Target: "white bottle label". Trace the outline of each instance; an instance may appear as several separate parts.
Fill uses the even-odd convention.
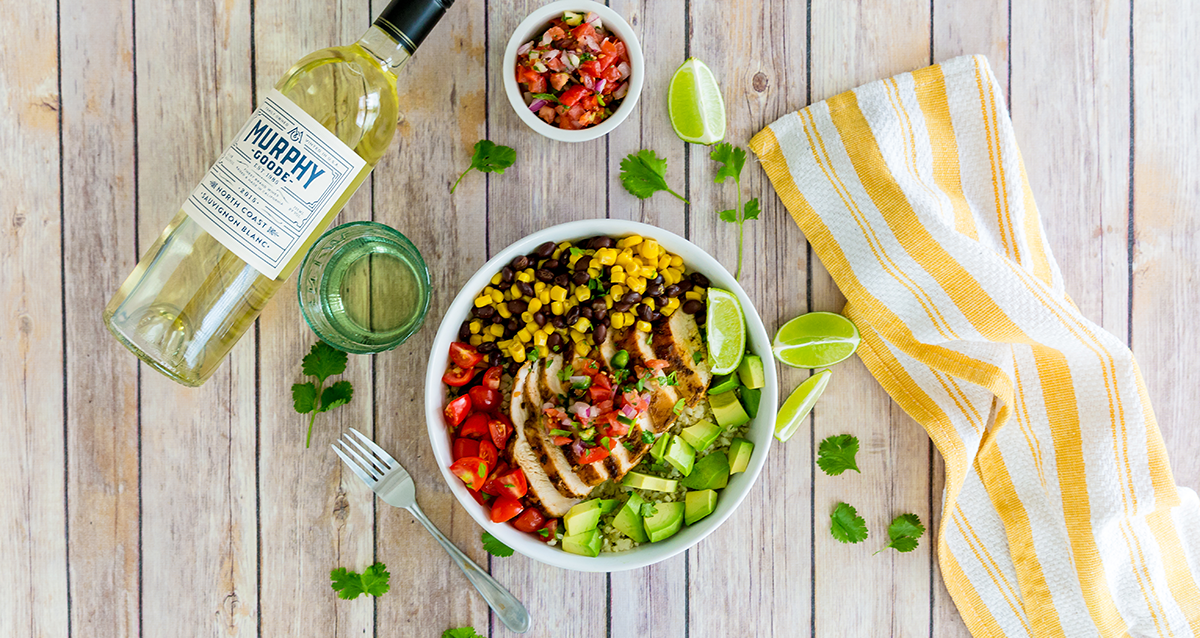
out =
[[[267,277],[276,278],[320,225],[332,207],[352,184],[366,162],[332,133],[277,90],[272,89],[262,99],[259,107],[182,206],[188,215],[232,252]]]

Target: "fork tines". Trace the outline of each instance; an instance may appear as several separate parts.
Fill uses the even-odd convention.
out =
[[[355,437],[345,432],[332,447],[337,454],[363,481],[372,486],[379,482],[388,472],[398,466],[398,462],[385,451],[356,429],[349,428]],[[341,448],[337,447],[340,442]]]

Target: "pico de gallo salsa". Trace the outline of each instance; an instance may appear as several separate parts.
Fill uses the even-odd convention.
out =
[[[631,70],[630,58],[625,43],[604,29],[599,16],[595,12],[579,13],[566,11],[561,18],[556,18],[539,37],[524,44],[517,50],[516,79],[523,87],[525,101],[531,111],[544,121],[565,130],[583,129],[598,124],[611,116],[628,93]]]

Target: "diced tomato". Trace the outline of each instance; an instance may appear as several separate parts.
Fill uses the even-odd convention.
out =
[[[594,78],[600,77],[603,74],[604,68],[599,59],[581,63],[579,67],[579,71]]]
[[[507,521],[513,518],[522,512],[525,508],[523,504],[517,499],[507,496],[500,496],[492,505],[490,515],[491,521],[495,523],[499,523]]]
[[[473,386],[469,391],[469,395],[475,409],[481,411],[491,411],[499,407],[501,398],[499,391],[483,385]]]
[[[537,93],[545,92],[546,86],[546,77],[532,69],[525,67],[518,67],[517,72],[517,82],[527,84],[530,92]]]
[[[488,440],[483,440],[479,442],[479,452],[477,456],[487,464],[489,468],[494,468],[499,460],[499,456],[497,448]]]
[[[557,527],[559,519],[555,518],[546,521],[537,533],[538,537],[544,542],[548,542],[555,540]]]
[[[521,532],[533,533],[540,529],[545,522],[545,518],[540,511],[532,507],[528,507],[519,516],[512,521],[512,525]]]
[[[653,370],[660,370],[665,368],[669,366],[669,362],[665,360],[659,359],[650,359],[645,362],[646,368]]]
[[[454,462],[449,469],[456,476],[472,491],[478,491],[483,485],[488,474],[488,466],[483,460],[477,457],[465,457]]]
[[[579,40],[586,36],[590,36],[594,39],[596,35],[596,30],[592,24],[585,20],[578,26],[573,28],[571,32],[571,37],[577,40]]]
[[[481,506],[490,507],[490,502],[496,497],[486,494],[481,491],[469,491],[469,493]]]
[[[472,406],[469,395],[462,395],[449,402],[444,409],[444,414],[448,425],[452,427],[456,427],[464,421],[471,410]]]
[[[548,123],[552,123],[557,115],[555,109],[549,106],[544,106],[537,112],[537,116]]]
[[[468,384],[476,374],[474,368],[463,368],[452,364],[447,369],[442,378],[442,382],[449,386],[460,387]]]
[[[617,56],[618,52],[617,45],[617,41],[611,38],[605,38],[600,46],[602,53],[614,58]]]
[[[486,414],[476,412],[465,419],[457,436],[479,440],[486,439],[489,435],[488,422],[489,418]]]
[[[479,452],[479,442],[475,440],[460,437],[455,440],[452,445],[452,458],[456,461],[465,457],[478,456]]]
[[[528,486],[526,478],[522,469],[518,467],[498,476],[497,479],[500,484],[502,494],[510,496],[514,498],[522,498],[527,494]]]
[[[460,342],[452,342],[449,351],[451,361],[455,364],[464,369],[470,369],[483,360],[484,355],[478,352],[474,347],[469,344]]]
[[[508,418],[503,415],[497,414],[488,418],[487,426],[492,443],[498,448],[503,449],[506,445],[507,441],[514,431],[511,422]]]
[[[611,382],[608,376],[604,374],[598,374],[592,379],[592,383],[588,390],[590,402],[596,404],[606,401],[611,400],[613,395]]]
[[[603,447],[598,446],[591,448],[586,448],[583,454],[578,457],[577,462],[582,465],[594,463],[602,460],[608,457],[610,453],[609,450]]]
[[[562,55],[550,59],[544,60],[544,63],[549,70],[553,72],[561,72],[565,70],[566,66],[562,61]],[[552,81],[553,76],[549,77]]]
[[[574,106],[583,96],[589,92],[587,88],[580,84],[572,86],[560,95],[559,98],[560,102],[565,106],[570,107]]]
[[[495,366],[488,369],[484,374],[481,380],[481,384],[486,387],[490,388],[494,390],[499,390],[500,386],[501,378],[503,374],[503,368],[500,366]]]
[[[613,65],[608,67],[603,73],[603,77],[607,82],[603,92],[604,94],[612,93],[618,86],[617,82],[620,78],[620,72],[617,66]]]
[[[615,44],[615,54],[620,60],[628,62],[629,58],[627,48],[623,41],[617,41]]]
[[[551,439],[553,443],[558,446],[562,446],[571,443],[572,439],[566,436],[555,436]]]
[[[510,467],[502,460],[497,462],[496,466],[492,470],[487,480],[484,484],[480,491],[485,494],[495,496],[500,496],[503,492],[503,488],[499,480],[500,475],[508,472]]]
[[[591,94],[581,99],[578,104],[588,111],[593,111],[599,108],[598,102],[596,94]]]
[[[614,412],[609,412],[600,416],[596,421],[598,431],[602,436],[611,438],[623,436],[629,432],[629,425],[620,422],[618,413]]]
[[[551,75],[550,80],[550,86],[557,91],[562,89],[570,80],[570,75],[567,73],[556,73]]]
[[[543,36],[542,43],[549,44],[554,41],[566,37],[566,32],[562,26],[556,25],[550,28]]]

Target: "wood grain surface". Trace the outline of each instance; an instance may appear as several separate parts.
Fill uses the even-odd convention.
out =
[[[736,259],[736,229],[715,218],[734,199],[732,184],[715,184],[708,148],[680,142],[666,117],[666,85],[677,64],[694,55],[712,67],[727,102],[728,141],[741,145],[780,115],[864,83],[970,52],[987,54],[1005,95],[1046,232],[1073,299],[1087,316],[1133,345],[1181,486],[1200,487],[1200,433],[1188,418],[1200,411],[1196,332],[1200,187],[1199,8],[1172,0],[1067,3],[1048,0],[904,0],[773,2],[766,0],[609,0],[638,32],[647,61],[645,90],[633,115],[607,137],[571,146],[538,137],[516,118],[500,85],[502,51],[516,25],[541,1],[459,0],[400,76],[401,115],[393,145],[337,222],[374,219],[403,231],[423,253],[434,283],[429,319],[421,331],[393,352],[351,358],[346,376],[357,389],[352,403],[320,418],[309,450],[303,444],[305,421],[291,410],[290,384],[300,381],[299,360],[314,340],[286,286],[205,387],[184,389],[139,363],[102,328],[102,308],[254,106],[292,62],[313,49],[354,41],[382,9],[384,0],[61,0],[56,3],[0,0],[9,24],[0,45],[0,309],[0,509],[0,566],[10,584],[0,602],[1,636],[439,636],[447,628],[469,625],[488,638],[510,635],[411,515],[381,504],[332,454],[328,444],[351,426],[371,435],[415,475],[421,505],[436,525],[530,607],[535,637],[966,636],[925,537],[915,553],[874,555],[830,538],[827,515],[838,501],[851,502],[876,531],[901,512],[915,512],[935,531],[942,490],[942,463],[921,428],[893,404],[855,358],[843,364],[804,430],[772,450],[762,476],[739,510],[711,536],[684,554],[645,569],[609,574],[568,573],[521,557],[492,558],[479,545],[480,530],[445,487],[426,440],[421,380],[438,320],[461,285],[488,257],[529,233],[560,222],[599,216],[643,221],[683,235],[731,266]],[[841,310],[843,298],[753,161],[746,164],[743,191],[762,202],[762,218],[746,224],[744,284],[769,330],[807,310]],[[663,195],[637,201],[616,180],[622,157],[644,147],[668,158],[667,178],[691,203]],[[379,599],[337,600],[327,583],[333,567],[360,569],[378,559],[389,565],[393,590]],[[859,436],[861,473],[829,477],[814,468],[816,442],[840,432]],[[449,188],[482,137],[517,149],[518,162],[503,175],[471,173],[451,197]],[[780,375],[783,396],[809,374],[786,368]]]

